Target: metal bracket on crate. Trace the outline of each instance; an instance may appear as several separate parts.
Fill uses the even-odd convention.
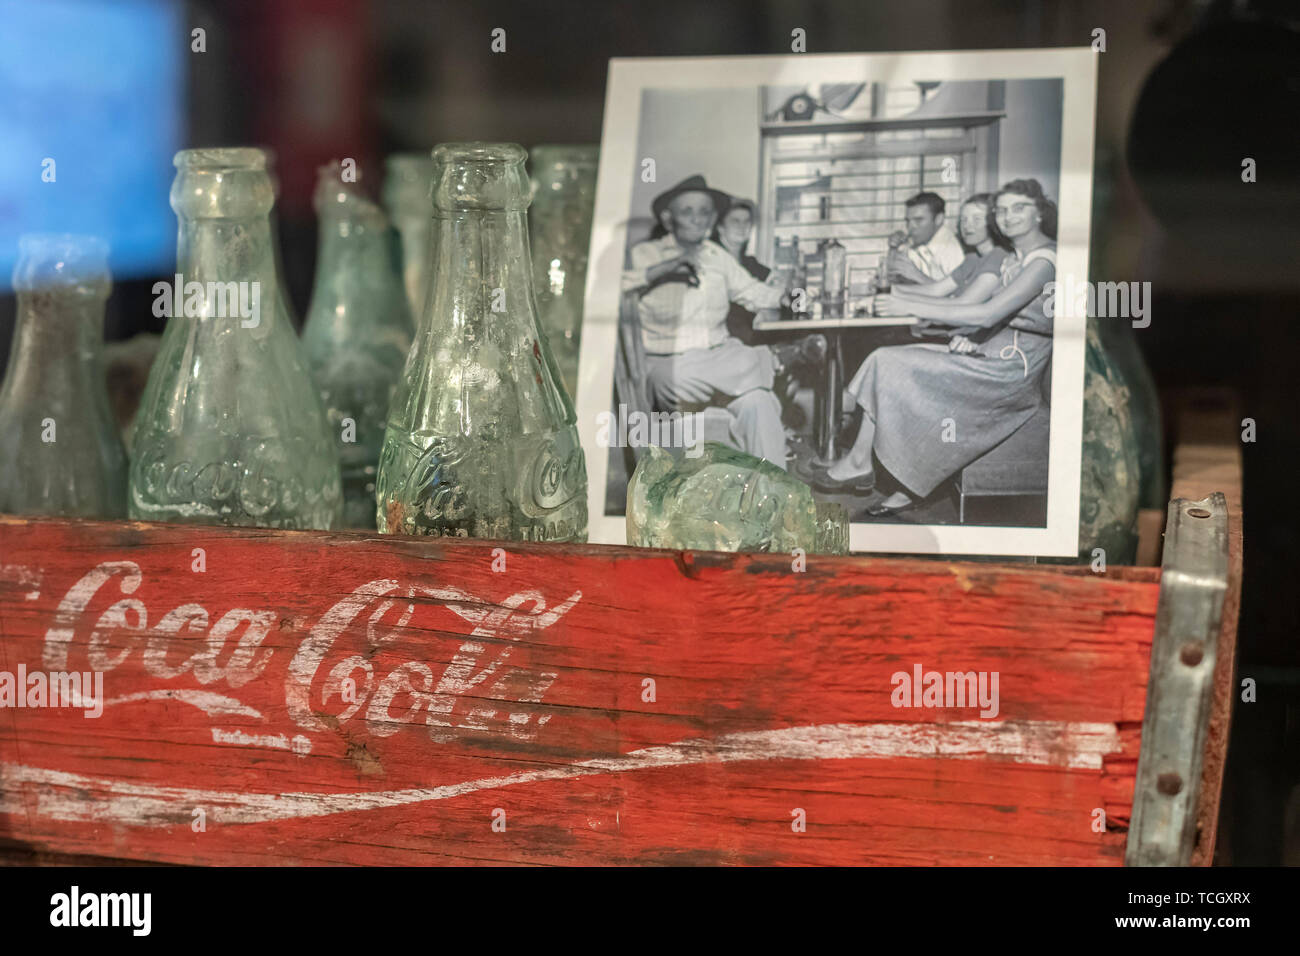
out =
[[[1199,501],[1173,499],[1168,508],[1160,590],[1125,865],[1134,866],[1185,866],[1190,862],[1195,840],[1197,806],[1200,794],[1203,758],[1212,701],[1213,682],[1228,570],[1227,503],[1224,495],[1217,492]]]

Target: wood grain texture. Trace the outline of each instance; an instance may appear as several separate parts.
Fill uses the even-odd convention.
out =
[[[1130,810],[1160,569],[1087,569],[810,556],[802,573],[786,557],[662,552],[609,547],[524,545],[336,534],[0,518],[0,671],[101,671],[105,706],[99,719],[70,708],[0,709],[0,836],[47,852],[194,863],[653,863],[1120,864]],[[997,716],[981,717],[979,707],[894,707],[893,676],[928,671],[998,674]],[[352,703],[340,698],[350,675],[357,687]],[[1106,831],[1094,832],[1095,809],[1105,809]],[[206,570],[191,570],[201,547]]]

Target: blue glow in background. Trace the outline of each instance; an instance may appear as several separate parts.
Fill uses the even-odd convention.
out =
[[[191,55],[189,31],[182,21],[180,5],[164,0],[0,0],[0,291],[10,291],[19,235],[26,232],[68,232],[100,234],[110,242],[113,276],[123,278],[167,272],[174,257],[176,225],[167,199],[174,171],[172,159],[184,136],[185,58]],[[42,160],[55,159],[56,182],[42,181]]]

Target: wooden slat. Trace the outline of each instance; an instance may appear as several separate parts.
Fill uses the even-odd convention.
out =
[[[98,720],[69,709],[0,710],[0,836],[48,852],[198,863],[821,863],[1118,864],[1122,861],[1158,589],[1158,569],[1128,568],[1101,576],[1084,569],[810,556],[802,573],[784,556],[703,554],[154,525],[0,520],[0,671],[101,668],[107,705]],[[982,719],[977,708],[895,708],[892,675],[923,670],[998,673],[998,715]],[[330,673],[358,677],[360,708],[326,692]],[[204,617],[207,625],[168,639],[161,625]],[[402,689],[386,707],[374,704],[379,686]],[[111,573],[97,588],[85,576],[99,567]],[[792,830],[793,812],[806,814],[806,833]],[[506,832],[493,831],[493,811],[505,812]],[[206,570],[193,571],[194,548],[203,548]],[[1107,830],[1094,831],[1095,810],[1105,810]]]

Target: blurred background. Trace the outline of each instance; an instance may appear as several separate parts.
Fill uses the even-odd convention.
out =
[[[0,364],[7,356],[15,311],[10,282],[19,233],[30,231],[100,232],[112,240],[115,289],[108,306],[106,337],[112,342],[163,326],[151,313],[152,283],[173,273],[176,222],[167,200],[177,148],[253,144],[274,149],[281,191],[278,208],[285,278],[298,317],[307,309],[316,250],[311,194],[317,166],[333,158],[354,157],[374,190],[383,156],[454,140],[507,140],[525,144],[599,141],[609,57],[789,53],[793,28],[806,30],[808,53],[1089,46],[1103,29],[1105,50],[1100,52],[1091,269],[1094,281],[1150,281],[1152,323],[1137,336],[1160,387],[1215,384],[1233,387],[1257,428],[1257,442],[1245,445],[1245,590],[1240,621],[1238,674],[1258,681],[1258,702],[1235,707],[1217,859],[1229,864],[1300,864],[1300,602],[1290,577],[1297,564],[1296,521],[1285,507],[1298,456],[1296,324],[1300,311],[1300,6],[1291,0],[1119,0],[1042,3],[1037,0],[738,0],[627,2],[448,0],[236,0],[186,3],[157,0],[0,0]],[[1256,182],[1242,182],[1242,162],[1255,159]],[[505,30],[505,52],[490,50],[496,28]],[[52,159],[56,185],[42,181]]]

